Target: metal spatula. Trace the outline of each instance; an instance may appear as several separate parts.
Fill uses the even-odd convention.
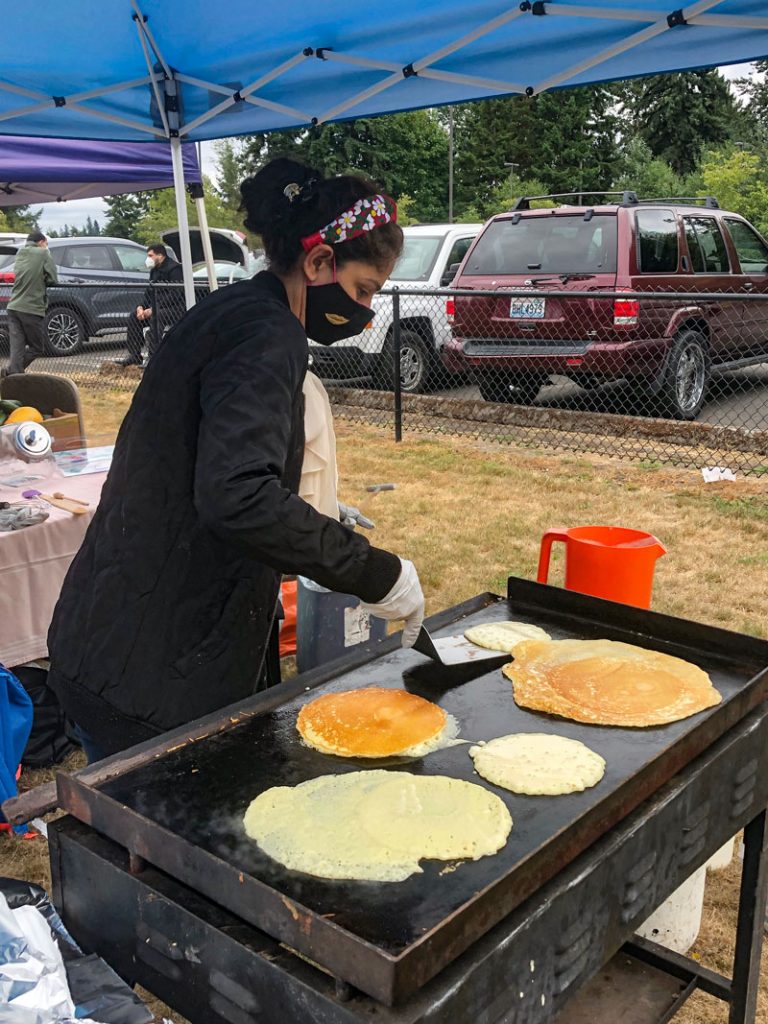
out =
[[[478,662],[488,662],[502,664],[510,660],[511,655],[499,651],[482,648],[469,641],[462,635],[457,635],[446,637],[433,638],[423,625],[413,648],[413,649],[440,664],[447,667],[462,665]]]

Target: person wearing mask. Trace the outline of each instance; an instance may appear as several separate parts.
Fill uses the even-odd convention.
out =
[[[181,265],[171,257],[163,244],[158,243],[148,246],[146,261],[150,283],[144,294],[142,302],[129,317],[127,332],[127,342],[128,354],[115,363],[120,366],[143,365],[142,352],[145,328],[149,327],[148,358],[152,357],[167,330],[185,311],[184,297],[181,289],[162,288],[163,285],[183,283],[183,271]]]
[[[264,669],[269,645],[278,641],[273,628],[281,575],[302,575],[333,591],[357,595],[371,614],[404,623],[403,645],[414,644],[424,616],[424,599],[415,566],[341,525],[338,515],[322,515],[298,496],[304,450],[304,404],[302,392],[308,361],[308,336],[325,345],[359,333],[372,318],[371,301],[388,277],[403,246],[394,203],[367,180],[353,175],[329,178],[284,157],[271,162],[241,186],[246,229],[262,237],[270,269],[208,295],[170,330],[142,379],[121,428],[99,506],[67,576],[53,618],[48,640],[51,663],[49,683],[78,727],[89,762],[147,739],[242,699],[275,681]]]
[[[7,368],[2,372],[3,376],[24,372],[33,361],[44,354],[44,321],[47,304],[47,287],[58,283],[57,272],[48,248],[48,240],[41,231],[32,231],[27,237],[26,243],[17,254],[13,269],[15,275],[9,303],[7,307],[10,345],[10,358]]]

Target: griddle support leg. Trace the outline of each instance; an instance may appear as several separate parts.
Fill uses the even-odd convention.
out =
[[[768,858],[766,854],[768,847],[767,813],[765,809],[747,825],[744,832],[744,854],[734,959],[732,993],[729,1024],[754,1024],[755,1018],[768,886]]]
[[[128,850],[129,858],[129,873],[134,876],[142,873],[145,869],[147,865],[147,861],[139,855]]]

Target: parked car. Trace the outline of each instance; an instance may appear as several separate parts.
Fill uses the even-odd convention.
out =
[[[456,297],[449,310],[453,312],[453,331],[441,354],[452,371],[473,374],[486,401],[531,403],[551,375],[563,375],[587,388],[622,378],[639,385],[646,405],[649,392],[670,416],[693,420],[701,409],[711,374],[768,359],[768,317],[762,304],[706,300],[706,293],[768,294],[768,243],[741,215],[721,210],[715,199],[642,201],[629,191],[618,202],[601,205],[563,205],[550,209],[530,209],[530,198],[519,200],[514,210],[490,219],[468,252],[454,282],[457,289],[506,291],[498,296]],[[683,303],[663,299],[551,297],[550,292],[598,292],[700,293],[703,300]],[[530,293],[516,297],[508,292],[516,289]]]
[[[450,285],[463,258],[482,226],[478,224],[440,224],[404,227],[404,250],[386,286],[428,292]],[[392,298],[386,295],[374,296],[372,307],[376,314],[371,326],[364,333],[329,346],[322,346],[310,341],[310,355],[313,369],[323,378],[341,380],[371,380],[379,385],[391,386],[394,374]],[[400,299],[401,323],[399,367],[402,391],[419,392],[427,389],[441,367],[440,350],[451,335],[443,298],[426,293],[422,296],[404,296]]]
[[[53,238],[49,240],[50,253],[56,265],[60,284],[49,289],[45,326],[47,352],[54,356],[66,356],[80,351],[89,337],[126,329],[129,316],[143,296],[140,290],[123,286],[147,284],[149,275],[145,265],[146,248],[130,240],[97,236],[92,237]],[[12,268],[19,245],[0,245],[0,339],[7,341],[7,307],[14,277]],[[70,288],[66,285],[87,285],[99,287]]]

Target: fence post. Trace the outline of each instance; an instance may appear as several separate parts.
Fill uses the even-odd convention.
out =
[[[160,338],[160,323],[158,303],[158,288],[154,283],[150,283],[152,315],[149,321],[150,331],[148,342],[148,360],[156,353],[159,346]]]
[[[400,299],[399,290],[396,286],[393,291],[393,380],[394,402],[395,436],[395,441],[399,443],[402,439],[402,397],[400,361],[401,357],[401,335],[400,312]]]

